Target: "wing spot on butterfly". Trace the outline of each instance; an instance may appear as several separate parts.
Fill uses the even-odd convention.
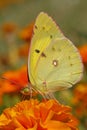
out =
[[[72,62],[70,65],[71,66],[73,66]]]
[[[43,26],[42,29],[45,30],[45,26]]]
[[[36,49],[35,50],[36,53],[40,53],[40,50]]]
[[[54,52],[56,50],[53,46],[52,49]]]
[[[41,55],[42,57],[46,57],[45,53],[42,52]]]
[[[35,29],[39,29],[38,28],[35,24]]]
[[[50,35],[51,40],[53,37],[53,35]]]
[[[52,61],[52,63],[56,68],[58,65],[58,59],[57,61],[56,59]]]

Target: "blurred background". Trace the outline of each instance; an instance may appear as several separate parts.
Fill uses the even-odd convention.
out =
[[[71,106],[74,114],[79,120],[80,122],[79,126],[80,130],[86,130],[87,128],[87,0],[35,0],[0,0],[0,76],[2,77],[3,76],[12,81],[15,81],[18,85],[14,83],[7,80],[2,80],[1,78],[0,84],[0,113],[2,112],[4,108],[14,105],[16,102],[20,101],[20,92],[21,86],[27,86],[26,85],[28,81],[27,74],[27,64],[30,42],[32,36],[32,32],[33,26],[35,19],[40,12],[43,11],[47,13],[53,18],[60,27],[66,37],[68,37],[77,47],[81,54],[83,63],[84,65],[84,74],[82,79],[81,82],[74,87],[68,90],[61,92],[59,92],[55,93],[56,98],[62,103]],[[19,84],[20,86],[18,89]]]

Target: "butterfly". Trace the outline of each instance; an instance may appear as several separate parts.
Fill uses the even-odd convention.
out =
[[[37,17],[34,25],[33,34],[30,47],[28,59],[28,69],[29,85],[27,88],[28,92],[30,91],[31,98],[32,94],[32,90],[35,91],[39,92],[43,97],[48,99],[53,98],[54,98],[53,93],[57,91],[63,90],[71,87],[80,80],[83,74],[83,66],[80,55],[77,49],[71,41],[67,38],[64,35],[56,24],[50,16],[43,12],[41,12]]]
[[[58,91],[72,87],[72,86],[80,80],[83,74],[83,66],[80,55],[77,49],[71,41],[67,38],[64,35],[56,24],[50,16],[43,12],[41,12],[37,17],[35,23],[33,31],[33,35],[32,37],[31,44],[29,52],[28,63],[28,72],[30,81],[34,89],[40,92],[43,96],[51,98],[53,92]]]

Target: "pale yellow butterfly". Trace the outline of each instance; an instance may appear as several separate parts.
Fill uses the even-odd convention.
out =
[[[46,13],[42,12],[37,16],[35,23],[33,33],[34,33],[31,41],[31,45],[29,53],[28,65],[28,69],[29,77],[31,83],[34,89],[38,91],[43,95],[49,95],[50,98],[51,93],[61,90],[66,89],[71,87],[81,79],[83,71],[83,67],[79,52],[78,51],[77,49],[70,40],[66,38],[52,19]]]

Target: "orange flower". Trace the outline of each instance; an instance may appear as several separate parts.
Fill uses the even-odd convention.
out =
[[[27,66],[23,66],[21,69],[14,71],[9,71],[5,73],[1,76],[4,78],[0,80],[0,103],[2,103],[2,98],[3,94],[8,93],[16,92],[20,92],[24,97],[25,98],[27,98],[29,95],[29,98],[31,93],[28,85],[29,85],[27,73]],[[38,93],[36,91],[32,91],[32,96],[36,96]]]
[[[4,37],[6,41],[6,43],[8,47],[7,55],[6,58],[8,55],[8,63],[12,66],[16,66],[19,60],[18,51],[16,43],[16,37],[17,31],[16,33],[17,29],[16,31],[16,25],[13,23],[6,23],[8,24],[4,24],[2,28],[3,30]]]
[[[76,114],[80,117],[83,115],[87,115],[87,84],[85,83],[83,84],[81,84],[77,85],[77,86],[74,90],[74,97],[73,102],[76,108]]]
[[[87,44],[85,44],[80,47],[79,48],[80,53],[82,57],[83,63],[87,63]]]
[[[9,71],[3,74],[2,77],[4,77],[8,79],[9,80],[5,80],[2,84],[5,89],[4,91],[7,92],[12,92],[13,90],[13,93],[16,89],[16,91],[25,86],[28,84],[27,70],[27,66],[23,66],[21,69],[14,71]],[[14,82],[16,83],[11,83],[10,81]],[[17,83],[18,85],[19,86],[16,85]]]
[[[26,43],[22,45],[19,49],[19,56],[26,57],[28,57],[29,49],[30,46]]]
[[[4,79],[0,80],[0,98],[2,98],[3,94],[8,93],[20,91],[22,88],[26,87],[26,86],[28,83],[27,70],[27,66],[23,66],[21,69],[14,71],[9,71],[3,74],[2,77],[5,77],[7,80]]]
[[[17,130],[15,129],[22,130],[28,130],[26,129],[33,130],[77,130],[77,128],[78,122],[74,116],[70,113],[71,109],[70,107],[62,105],[58,103],[54,100],[51,100],[40,102],[37,100],[32,99],[30,100],[23,101],[14,106],[15,107],[5,109],[3,113],[1,114],[0,119],[0,130]]]
[[[22,1],[20,0],[4,0],[6,1],[2,0],[4,1],[0,0],[0,9],[3,8],[4,8],[12,4],[16,4],[20,2]]]
[[[32,39],[33,29],[34,23],[31,23],[30,25],[26,27],[23,31],[21,31],[20,35],[21,39],[25,40],[27,42],[19,48],[19,56],[26,57],[24,56],[28,56],[30,44],[31,37]],[[27,45],[27,43],[28,43],[28,44]]]
[[[28,41],[30,41],[33,33],[33,29],[34,23],[32,23],[23,30],[22,31],[20,34],[20,36],[23,40]]]
[[[5,24],[4,24],[2,28],[4,33],[11,33],[15,31],[16,27],[17,26],[13,23],[7,23]]]

